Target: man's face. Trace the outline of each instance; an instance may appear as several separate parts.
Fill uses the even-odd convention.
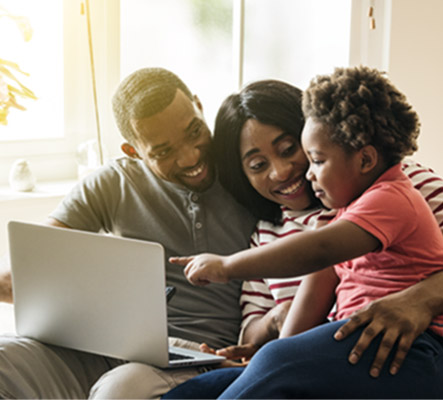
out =
[[[183,186],[194,191],[204,191],[213,183],[215,175],[213,163],[210,158],[211,134],[204,120],[200,103],[196,101],[191,101],[182,91],[178,90],[172,103],[161,112],[148,118],[130,121],[132,126],[137,135],[134,145],[139,157],[146,163],[153,173],[160,178]]]

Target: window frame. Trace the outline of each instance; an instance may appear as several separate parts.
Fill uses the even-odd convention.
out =
[[[9,171],[14,161],[20,158],[27,158],[38,181],[48,181],[74,179],[77,177],[76,148],[79,144],[87,140],[96,138],[96,127],[87,31],[86,16],[81,14],[82,0],[63,0],[64,92],[64,137],[45,139],[39,138],[23,140],[0,141],[0,185],[6,185],[8,181]],[[118,135],[113,124],[109,101],[115,88],[119,81],[119,0],[95,0],[90,2],[97,92],[101,131],[111,133],[106,135],[107,139],[103,141],[104,147],[110,149],[109,154],[115,153],[116,139]],[[26,110],[22,114],[26,118]]]
[[[0,185],[7,185],[10,167],[17,158],[26,158],[29,162],[38,181],[51,181],[73,179],[77,178],[76,148],[81,143],[87,140],[96,138],[96,128],[86,21],[86,16],[79,13],[83,0],[63,0],[64,36],[64,109],[65,115],[63,138],[8,141],[0,141]],[[114,123],[110,101],[112,95],[120,80],[120,0],[95,0],[90,2],[96,81],[102,141],[107,157],[113,157],[121,154],[119,147],[122,139]],[[388,70],[389,31],[391,0],[363,0],[352,2],[351,31],[349,47],[350,55],[350,65],[365,64]],[[245,0],[233,0],[233,50],[234,90],[243,85]],[[370,4],[375,4],[377,28],[376,32],[368,32],[367,10]]]

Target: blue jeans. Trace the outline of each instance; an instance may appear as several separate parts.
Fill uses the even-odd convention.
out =
[[[388,359],[378,378],[373,378],[368,374],[380,342],[380,337],[372,343],[355,366],[346,361],[351,350],[361,333],[361,329],[355,332],[348,338],[339,342],[333,340],[333,334],[345,321],[324,324],[307,332],[285,339],[276,340],[265,345],[252,359],[246,368],[219,369],[197,376],[172,390],[162,398],[215,398],[232,399],[251,398],[255,399],[266,398],[423,398],[443,398],[443,339],[429,332],[425,332],[416,339],[397,375],[389,375],[388,368],[392,359],[392,354]]]

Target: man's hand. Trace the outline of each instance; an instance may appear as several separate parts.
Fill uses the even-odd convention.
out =
[[[219,365],[221,368],[232,367],[243,367],[247,365],[249,361],[259,348],[259,346],[251,344],[229,346],[218,350],[215,350],[204,343],[200,345],[200,349],[202,352],[224,356],[228,359]]]
[[[0,274],[0,300],[1,302],[5,302],[12,303],[13,301],[11,276],[10,271],[6,271]]]
[[[359,327],[367,324],[349,356],[349,361],[353,364],[357,363],[366,349],[377,335],[383,335],[382,340],[370,370],[370,375],[377,378],[385,362],[395,343],[399,344],[389,370],[392,375],[396,374],[400,368],[414,340],[428,328],[433,317],[427,308],[420,305],[414,301],[414,296],[405,296],[401,291],[377,300],[353,314],[348,322],[341,327],[334,335],[335,340],[341,340],[347,337]]]
[[[228,283],[229,278],[226,266],[226,257],[206,253],[197,256],[183,257],[172,257],[168,260],[174,264],[185,266],[184,272],[189,282],[197,286],[201,286],[206,285],[212,282],[215,283]]]

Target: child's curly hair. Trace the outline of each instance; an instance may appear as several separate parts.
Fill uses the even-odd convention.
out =
[[[417,150],[417,139],[420,127],[418,116],[407,101],[405,95],[398,91],[380,71],[367,67],[362,66],[347,68],[336,68],[333,74],[329,75],[318,76],[311,81],[310,85],[303,95],[302,107],[306,119],[310,117],[317,122],[328,125],[331,129],[331,140],[349,151],[358,150],[367,145],[373,145],[381,154],[384,159],[390,166],[400,162],[403,157],[411,154]]]

